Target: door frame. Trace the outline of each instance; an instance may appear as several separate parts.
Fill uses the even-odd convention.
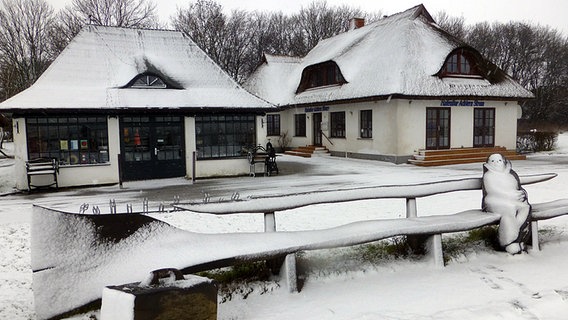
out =
[[[180,115],[150,114],[142,115],[123,115],[119,117],[120,145],[120,155],[119,162],[121,181],[127,181],[181,177],[187,175],[185,153],[185,134],[184,117]],[[158,133],[165,128],[172,128],[174,132],[167,136],[177,142],[168,144],[164,138]],[[134,149],[137,145],[141,145],[142,151],[131,151],[130,139],[134,142]],[[134,119],[139,118],[140,120],[125,121],[129,118]],[[136,130],[140,134],[136,136]],[[148,136],[142,136],[142,132]],[[139,160],[132,160],[131,157]],[[131,155],[127,155],[130,150]]]
[[[318,146],[322,146],[323,144],[322,123],[322,118],[323,120],[322,114],[321,112],[317,112],[312,114],[312,118],[313,138],[313,145]]]
[[[484,147],[495,147],[495,122],[496,112],[495,108],[474,108],[473,117],[473,147],[481,148]],[[477,119],[476,114],[479,110],[483,113],[481,118],[483,122],[481,126],[477,126]],[[482,141],[481,143],[476,143],[476,137],[481,137]],[[489,118],[493,122],[488,126],[486,122]],[[487,143],[486,141],[488,137],[491,137],[491,142]],[[482,134],[477,134],[480,130]],[[487,117],[487,115],[491,115],[491,117]]]
[[[425,141],[425,150],[437,150],[450,149],[451,143],[451,108],[443,107],[427,107],[425,120],[426,124]],[[445,127],[440,126],[445,124],[441,122],[441,111],[448,111],[447,124],[447,145],[441,144],[441,138],[443,137],[440,133]],[[429,117],[429,111],[435,111],[435,120],[437,129],[435,130],[436,136],[430,136],[430,132],[432,132],[428,129]],[[429,146],[428,142],[429,138],[435,138],[435,146]]]

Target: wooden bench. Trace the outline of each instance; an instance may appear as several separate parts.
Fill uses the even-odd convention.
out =
[[[456,214],[418,217],[416,199],[449,192],[472,190],[481,190],[482,178],[468,178],[415,184],[395,185],[299,193],[276,196],[256,196],[243,200],[220,202],[194,203],[176,204],[175,208],[201,213],[215,214],[219,215],[241,213],[264,213],[264,232],[277,232],[275,212],[288,210],[316,204],[344,202],[377,199],[386,199],[401,198],[406,200],[406,219],[379,220],[362,222],[368,225],[374,223],[374,230],[369,237],[363,238],[356,232],[336,242],[334,247],[349,246],[389,238],[395,236],[402,236],[424,235],[428,236],[425,245],[427,253],[435,266],[444,267],[441,235],[445,233],[451,233],[471,230],[488,225],[497,224],[500,219],[500,215],[479,210],[470,210]],[[538,221],[568,214],[568,199],[542,203],[531,204],[533,208],[531,225],[533,250],[540,250],[538,235]],[[553,173],[520,176],[521,185],[526,185],[546,181],[558,176]],[[296,259],[287,258],[283,267],[289,270],[296,270],[293,264]],[[292,292],[297,288],[295,277],[289,277],[288,286]],[[334,245],[313,246],[309,249],[332,248]],[[337,231],[347,226],[341,226],[333,229]],[[393,223],[397,224],[397,228],[393,228]]]
[[[39,319],[49,319],[92,303],[102,296],[102,285],[134,282],[153,270],[164,268],[176,268],[186,274],[234,265],[240,261],[258,261],[284,258],[280,273],[290,292],[297,291],[296,264],[296,253],[302,251],[343,247],[367,243],[396,236],[424,235],[427,255],[436,267],[444,267],[441,234],[465,231],[498,223],[501,215],[474,209],[454,214],[430,216],[418,216],[415,199],[443,193],[467,190],[481,190],[481,178],[468,178],[415,184],[352,188],[330,191],[296,193],[276,196],[256,196],[241,200],[199,203],[174,203],[176,209],[215,214],[260,213],[264,215],[264,232],[209,234],[184,231],[149,216],[140,214],[107,214],[91,215],[67,213],[35,205],[32,217],[32,259],[33,285],[36,310]],[[317,204],[389,198],[402,198],[406,204],[406,218],[360,221],[322,230],[290,231],[277,231],[275,212]],[[568,214],[568,199],[533,204],[533,250],[539,250],[537,221]],[[545,181],[554,178],[557,174],[541,174],[519,177],[523,185]]]
[[[57,159],[53,158],[38,158],[26,161],[26,169],[28,185],[28,190],[31,191],[31,188],[49,187],[54,186],[58,189],[58,183],[59,163]],[[38,185],[32,184],[32,178],[39,176],[50,176],[52,177],[47,184],[42,184]]]

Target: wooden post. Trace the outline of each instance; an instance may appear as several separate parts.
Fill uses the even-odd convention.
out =
[[[264,215],[264,225],[265,223],[264,230],[266,232],[275,232],[276,230],[275,213],[273,212],[265,212]]]
[[[193,151],[192,156],[192,182],[195,183],[196,179],[196,167],[197,155],[196,151]]]
[[[417,211],[416,198],[406,198],[406,217],[409,218],[413,217],[417,217]]]
[[[435,234],[427,238],[426,244],[426,251],[428,255],[436,267],[444,267],[443,253],[441,237],[441,234]]]
[[[123,172],[122,163],[123,163],[122,159],[122,155],[120,153],[117,155],[118,167],[119,185],[119,186],[122,190],[123,184]]]
[[[535,251],[540,251],[539,241],[538,234],[538,221],[534,220],[531,222],[532,244],[532,249]]]
[[[280,277],[281,281],[285,282],[287,286],[290,293],[297,293],[298,291],[297,271],[296,268],[296,257],[295,253],[287,254],[280,270]]]

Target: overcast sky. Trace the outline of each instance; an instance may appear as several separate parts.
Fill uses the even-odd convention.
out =
[[[564,35],[568,35],[568,0],[470,0],[466,1],[444,0],[327,0],[328,5],[339,5],[346,4],[353,7],[357,7],[366,12],[380,12],[387,15],[403,11],[416,5],[422,3],[432,15],[436,15],[439,11],[444,11],[451,16],[464,17],[467,24],[485,21],[493,22],[524,21],[551,27],[562,31]],[[285,13],[295,13],[301,8],[309,5],[313,0],[214,0],[222,5],[228,13],[233,9],[238,9],[266,11],[281,11]],[[192,1],[188,0],[155,0],[160,18],[165,22],[169,21],[170,16],[175,13],[177,7],[187,8]],[[73,0],[46,0],[58,10],[69,4]]]

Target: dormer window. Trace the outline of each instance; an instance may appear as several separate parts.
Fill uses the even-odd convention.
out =
[[[164,89],[169,87],[159,76],[152,74],[147,73],[143,73],[134,78],[126,87],[132,88],[147,89]]]
[[[336,63],[332,61],[328,61],[322,63],[309,66],[304,69],[302,75],[301,81],[296,93],[300,93],[308,89],[327,86],[334,85],[340,85],[346,83],[345,79],[342,75],[340,70]]]
[[[441,73],[441,77],[482,77],[482,76],[477,66],[477,60],[473,53],[463,49],[460,49],[450,54],[447,58]]]

